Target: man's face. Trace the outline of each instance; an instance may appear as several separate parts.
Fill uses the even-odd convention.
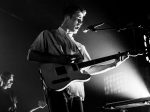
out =
[[[71,17],[70,18],[68,22],[68,27],[69,31],[73,33],[74,34],[76,34],[81,26],[83,21],[84,14],[81,12],[77,12]]]
[[[6,81],[8,82],[4,82],[4,86],[3,87],[4,89],[11,88],[11,87],[13,83],[13,81],[14,79],[12,74],[11,77]]]

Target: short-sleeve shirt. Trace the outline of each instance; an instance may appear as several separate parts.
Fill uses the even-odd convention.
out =
[[[86,61],[91,60],[91,59],[85,47],[85,46],[80,43],[76,41],[75,41],[73,37],[69,37],[64,30],[60,27],[58,29],[49,31],[50,30],[45,30],[40,33],[31,46],[30,50],[33,50],[54,55],[62,55],[64,54],[68,55],[79,54],[83,56],[84,58],[83,62],[84,61]],[[75,82],[71,83],[67,89],[68,89],[70,94],[74,96],[78,96],[84,99],[85,95],[84,88],[84,86],[83,82]]]

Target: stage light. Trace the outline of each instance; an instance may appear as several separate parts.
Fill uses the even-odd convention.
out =
[[[146,61],[149,63],[150,63],[150,52],[149,54],[150,50],[150,39],[149,32],[148,34],[144,34],[143,37],[144,42],[145,52]]]
[[[141,78],[142,74],[138,71],[138,68],[135,63],[133,58],[132,57],[129,59],[117,68],[114,69],[102,74],[96,76],[91,79],[93,81],[88,82],[89,89],[97,94],[99,93],[100,94],[104,92],[105,96],[114,96],[127,98],[131,99],[136,98],[149,97],[150,95],[145,83],[142,77]],[[88,51],[93,55],[94,58],[108,56],[114,54],[115,54],[120,51],[120,52],[127,48],[123,45],[122,44],[121,38],[124,38],[122,37],[115,38],[118,36],[121,36],[109,31],[103,31],[105,32],[101,32],[93,33],[89,34],[90,37],[89,38],[90,42],[92,51]],[[144,35],[144,39],[146,39],[145,43],[145,47],[147,45],[147,41],[149,42],[145,36]],[[88,47],[90,48],[90,44]],[[149,60],[149,58],[147,57],[148,59],[146,60]],[[93,37],[92,39],[90,38]],[[149,55],[148,53],[147,56]]]
[[[119,96],[127,98],[135,98],[148,97],[149,95],[149,93],[144,82],[141,77],[140,77],[138,72],[135,68],[131,63],[126,63],[126,65],[125,63],[121,69],[120,67],[121,71],[119,72],[110,74],[104,77],[104,86],[105,94],[108,95],[112,95]]]

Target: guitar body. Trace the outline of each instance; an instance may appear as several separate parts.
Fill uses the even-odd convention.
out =
[[[57,64],[53,64],[47,63],[49,64],[42,64],[41,67],[41,72],[46,84],[48,87],[57,91],[61,91],[67,87],[68,87],[70,83],[77,81],[85,82],[89,80],[90,79],[90,75],[88,74],[83,74],[79,71],[81,70],[76,69],[72,66],[71,65],[69,66],[65,66]]]

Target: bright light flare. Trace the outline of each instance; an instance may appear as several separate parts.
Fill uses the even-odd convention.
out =
[[[104,86],[105,94],[108,95],[116,95],[129,98],[137,98],[146,97],[150,96],[145,84],[144,83],[144,82],[140,76],[138,72],[135,68],[131,63],[127,63],[122,66],[122,69],[120,68],[119,72],[108,75],[104,77]]]
[[[94,75],[89,83],[88,81],[88,85],[91,90],[97,94],[101,94],[103,91],[107,98],[107,95],[111,95],[118,96],[126,98],[136,98],[149,97],[150,95],[148,90],[141,76],[143,74],[139,73],[139,72],[136,66],[131,59],[129,59],[121,65],[119,67],[102,74],[95,76]],[[92,57],[95,58],[93,59],[107,56],[118,53],[119,52],[124,51],[122,50],[126,48],[124,45],[126,44],[122,45],[123,42],[121,40],[122,37],[121,36],[114,33],[105,31],[105,32],[96,33],[92,33],[87,36],[89,45],[88,44],[89,49],[93,49],[89,51],[90,55],[93,54]],[[119,36],[118,37],[118,38],[115,37]]]

